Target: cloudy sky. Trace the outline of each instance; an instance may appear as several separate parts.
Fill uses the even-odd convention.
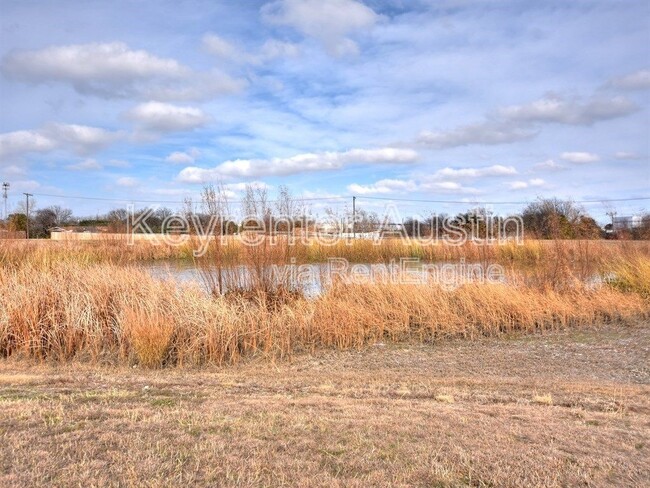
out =
[[[222,182],[236,200],[246,181],[268,185],[271,193],[282,183],[305,198],[348,196],[457,201],[465,202],[526,201],[545,196],[590,200],[642,197],[650,194],[650,4],[646,1],[553,0],[541,2],[494,0],[290,0],[233,2],[225,0],[123,1],[68,1],[0,0],[0,179],[11,182],[13,204],[23,190],[34,193],[39,204],[60,203],[87,214],[117,206],[119,202],[74,199],[70,196],[175,202],[199,193],[203,184]],[[610,206],[625,214],[650,206],[649,200],[591,206],[600,218]],[[451,211],[459,204],[430,204],[428,210]],[[369,208],[380,201],[364,200]]]

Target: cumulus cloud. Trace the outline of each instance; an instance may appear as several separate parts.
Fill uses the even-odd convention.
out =
[[[202,43],[204,49],[211,54],[220,58],[229,59],[236,59],[241,53],[240,49],[233,44],[222,37],[212,33],[208,33],[203,36]]]
[[[632,113],[637,110],[637,106],[630,101],[623,97],[592,96],[586,100],[570,99],[554,94],[549,94],[544,97],[526,104],[506,107],[499,110],[499,115],[507,121],[529,123],[559,123],[571,125],[590,125],[596,122],[615,118]]]
[[[165,133],[190,131],[203,126],[211,120],[210,117],[199,108],[184,106],[180,106],[159,102],[148,102],[136,106],[125,114],[126,118],[136,123],[139,131],[147,133]]]
[[[636,153],[627,151],[620,151],[615,153],[614,157],[617,159],[622,160],[639,160],[644,158],[640,155]]]
[[[216,57],[231,62],[239,64],[250,64],[257,65],[278,58],[289,58],[298,56],[300,52],[299,46],[293,43],[272,39],[267,40],[259,49],[256,53],[250,52],[216,34],[208,33],[203,36],[202,43],[204,50]]]
[[[388,194],[396,192],[415,191],[417,190],[417,184],[412,180],[384,179],[369,185],[351,184],[347,186],[348,191],[354,194],[362,195],[373,194]]]
[[[106,98],[153,98],[161,100],[199,100],[208,99],[223,93],[230,93],[241,89],[244,85],[243,81],[233,79],[218,71],[197,73],[173,59],[158,57],[143,50],[132,50],[127,44],[120,42],[55,46],[29,51],[13,51],[5,56],[0,67],[4,75],[11,79],[25,82],[42,83],[58,82],[70,84],[78,93],[89,94]]]
[[[650,89],[650,69],[642,69],[635,72],[611,79],[607,84],[608,86],[626,90],[639,90]]]
[[[8,166],[2,167],[2,172],[4,177],[13,177],[22,176],[26,174],[26,170],[24,167],[20,167],[16,165],[10,165]]]
[[[23,130],[0,134],[0,159],[12,157],[20,157],[26,154],[50,152],[58,149],[65,150],[81,155],[88,155],[104,148],[122,137],[121,133],[108,131],[100,128],[71,124],[52,123],[36,130]]]
[[[478,123],[461,126],[452,130],[435,132],[429,131],[424,131],[420,133],[417,139],[417,143],[436,149],[442,149],[479,144],[484,145],[494,145],[510,143],[529,139],[537,135],[537,131],[526,127],[519,127],[516,125],[497,120],[488,120]]]
[[[218,180],[224,176],[247,177],[274,176],[283,176],[301,173],[339,169],[349,164],[407,164],[415,162],[418,156],[416,151],[409,149],[386,148],[378,149],[353,149],[341,152],[306,153],[286,158],[258,159],[242,159],[227,161],[214,168],[187,167],[179,173],[179,179],[184,182],[199,183]]]
[[[348,191],[357,195],[389,194],[419,192],[432,192],[450,194],[474,194],[481,193],[476,188],[463,186],[462,184],[454,181],[442,181],[420,180],[409,179],[405,180],[395,179],[383,179],[371,184],[364,185],[358,184],[351,184],[347,186]]]
[[[586,152],[564,152],[559,156],[564,160],[576,164],[584,164],[598,162],[601,158],[597,155],[592,153]]]
[[[37,152],[48,152],[58,147],[56,142],[37,131],[31,130],[23,130],[0,134],[0,159],[4,159],[13,156]]]
[[[449,181],[442,181],[440,182],[432,181],[420,183],[419,191],[431,191],[439,193],[464,194],[477,194],[481,192],[474,187],[466,187],[457,182]]]
[[[349,37],[356,31],[372,27],[380,18],[373,10],[362,3],[354,0],[278,0],[263,6],[261,10],[263,19],[271,24],[292,27],[306,36],[318,40],[330,54],[337,56],[358,53],[358,45]]]
[[[622,117],[638,110],[638,106],[624,97],[616,96],[593,95],[586,99],[564,97],[554,94],[548,94],[542,98],[525,104],[508,106],[500,108],[480,122],[464,125],[445,131],[422,131],[416,139],[416,143],[435,149],[444,149],[472,145],[501,145],[531,139],[539,134],[541,123],[556,123],[570,125],[591,125],[599,121]]]
[[[42,186],[38,181],[34,180],[21,180],[12,182],[11,187],[13,191],[18,192],[26,192],[35,191],[41,188]]]
[[[296,44],[275,39],[268,39],[261,47],[257,58],[263,61],[279,58],[293,58],[299,56],[301,52],[300,47]]]
[[[434,179],[442,179],[453,180],[471,178],[508,176],[517,174],[517,170],[513,166],[495,165],[486,167],[470,168],[444,168],[437,171],[430,177]]]
[[[136,186],[139,182],[137,178],[131,177],[121,177],[116,180],[116,184],[119,186],[124,187],[132,187]]]
[[[533,166],[534,169],[544,171],[559,171],[567,168],[564,166],[549,158],[548,160],[538,163]]]
[[[191,148],[185,152],[179,151],[173,152],[166,157],[164,161],[174,164],[190,164],[195,162],[196,158],[200,155],[200,151],[196,148]]]
[[[539,178],[535,178],[525,181],[516,181],[508,183],[509,189],[514,190],[527,189],[533,187],[540,187],[544,185],[545,181]]]
[[[478,189],[468,186],[464,186],[461,182],[465,180],[489,177],[505,177],[518,174],[513,166],[493,165],[492,166],[472,168],[443,168],[431,174],[417,178],[405,179],[383,179],[369,185],[351,184],[346,188],[352,193],[359,195],[403,193],[412,192],[425,192],[429,191],[446,193],[469,194],[479,193]]]
[[[53,123],[45,127],[42,132],[45,136],[57,142],[62,148],[71,148],[73,152],[84,155],[93,153],[109,145],[122,137],[121,133],[112,132],[99,128],[81,125]]]
[[[204,101],[212,99],[221,95],[240,92],[247,84],[246,80],[239,79],[235,79],[224,73],[215,69],[208,72],[197,72],[177,83],[171,84],[153,84],[138,91],[136,97],[142,99],[150,99],[166,101]]]

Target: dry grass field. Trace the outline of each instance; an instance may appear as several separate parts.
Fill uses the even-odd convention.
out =
[[[380,344],[358,351],[322,351],[275,363],[253,359],[225,368],[147,370],[58,363],[31,364],[10,360],[0,364],[0,485],[5,486],[439,486],[648,486],[650,479],[650,330],[647,323],[633,326],[611,326],[527,335],[509,335],[475,340],[449,339],[431,343]]]
[[[450,245],[442,241],[426,243],[417,240],[385,239],[376,244],[370,239],[342,240],[326,245],[313,238],[303,242],[299,239],[287,247],[286,240],[278,235],[275,248],[284,261],[293,258],[299,263],[322,262],[330,258],[344,258],[352,262],[375,263],[406,257],[418,258],[425,262],[458,261],[461,257],[470,262],[495,262],[506,264],[533,266],[547,263],[559,253],[584,266],[591,262],[591,268],[596,268],[605,262],[622,255],[637,254],[650,255],[650,241],[576,240],[540,240],[528,239],[522,244],[511,242],[495,245],[479,245],[469,242],[459,245]],[[123,240],[110,239],[91,241],[56,241],[47,239],[29,240],[0,240],[0,265],[14,265],[26,262],[42,264],[57,261],[81,263],[109,262],[118,264],[165,259],[193,259],[193,251],[202,248],[202,241],[196,238],[175,245],[162,243],[155,244],[145,241],[138,241],[129,246],[125,235]],[[251,247],[243,245],[240,239],[229,238],[223,246],[219,246],[223,262],[229,264],[240,264],[258,258],[250,253]],[[267,252],[271,246],[263,246]]]
[[[650,249],[646,242],[530,242],[517,248],[440,248],[423,260],[467,259],[503,265],[509,276],[503,283],[467,283],[450,290],[435,284],[334,283],[312,298],[258,281],[251,288],[212,294],[204,287],[154,278],[135,263],[149,259],[171,257],[146,244],[130,248],[100,244],[0,243],[0,486],[546,486],[647,486],[650,482]],[[399,253],[416,256],[421,250],[388,244],[377,249],[360,242],[347,251],[379,262]],[[263,249],[239,256],[247,266],[284,263],[291,255]],[[226,262],[228,249],[215,248],[207,258],[220,265]]]

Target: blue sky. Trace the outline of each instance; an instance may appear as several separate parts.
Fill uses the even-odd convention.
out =
[[[398,0],[156,1],[0,1],[0,179],[12,183],[12,204],[24,190],[35,194],[39,205],[63,204],[81,214],[103,212],[121,202],[73,199],[69,196],[174,202],[198,194],[205,183],[222,183],[235,201],[247,181],[268,185],[271,196],[280,184],[288,185],[295,195],[310,198],[356,195],[369,210],[383,205],[364,196],[460,201],[464,204],[411,205],[423,211],[454,212],[484,201],[526,201],[545,196],[590,200],[648,196],[650,185],[650,4],[646,1],[558,1]],[[649,201],[588,205],[600,220],[610,208],[627,215],[648,207]],[[314,209],[350,203],[346,200],[311,200]],[[501,213],[522,206],[497,206]]]

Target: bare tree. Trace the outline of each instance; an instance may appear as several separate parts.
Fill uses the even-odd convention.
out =
[[[216,187],[210,184],[203,187],[201,196],[203,209],[208,219],[203,225],[204,231],[211,230],[213,239],[207,235],[200,236],[205,239],[210,239],[205,253],[197,259],[198,267],[203,280],[214,295],[219,295],[225,293],[226,289],[225,247],[229,244],[224,241],[224,234],[228,233],[230,215],[228,197],[225,187],[220,183]]]
[[[56,226],[62,226],[71,224],[73,221],[73,213],[71,209],[65,208],[58,205],[48,207],[54,215],[54,221]]]

